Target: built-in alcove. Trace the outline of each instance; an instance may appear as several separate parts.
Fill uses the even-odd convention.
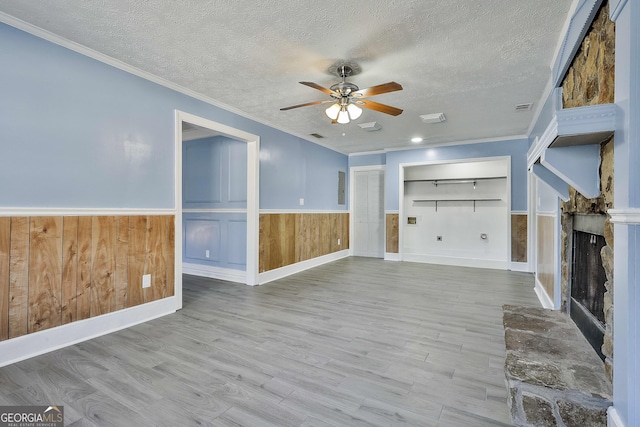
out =
[[[408,261],[504,269],[508,268],[511,256],[509,235],[510,229],[510,187],[509,183],[510,163],[509,158],[493,158],[484,160],[450,162],[405,166],[402,192],[401,233],[401,252],[403,260]]]

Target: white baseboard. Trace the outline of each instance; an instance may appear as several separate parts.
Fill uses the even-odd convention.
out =
[[[391,253],[385,252],[384,256],[384,260],[389,261],[401,261],[400,254],[398,253]]]
[[[0,367],[15,363],[20,361],[84,341],[136,325],[175,312],[178,304],[175,296],[164,299],[75,322],[11,339],[0,342]]]
[[[264,284],[296,273],[340,259],[345,258],[349,256],[349,249],[340,251],[297,263],[282,267],[258,274],[258,284]]]
[[[530,267],[529,269],[529,264],[525,262],[511,262],[510,266],[510,270],[512,271],[525,272],[531,272]]]
[[[246,271],[223,268],[210,266],[191,263],[182,263],[182,270],[183,274],[188,274],[197,276],[229,281],[246,284],[247,282],[247,278]]]
[[[607,426],[610,427],[626,427],[625,423],[622,420],[622,419],[617,411],[614,406],[610,406],[607,411]]]
[[[404,253],[402,261],[425,263],[445,265],[467,267],[482,268],[508,270],[508,262],[504,261],[485,259],[463,258],[442,256],[438,256],[418,254],[410,254]]]
[[[536,277],[534,290],[543,308],[552,310],[555,309],[553,301],[548,295],[546,291],[542,285]]]

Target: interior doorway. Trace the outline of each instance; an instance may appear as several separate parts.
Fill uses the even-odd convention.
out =
[[[183,128],[192,125],[210,131],[212,135],[225,136],[232,139],[245,142],[247,146],[246,191],[246,268],[242,282],[251,285],[258,285],[258,275],[259,191],[259,136],[248,133],[217,122],[180,111],[176,111],[175,122],[175,186],[176,226],[175,241],[176,276],[176,294],[181,305],[182,297],[182,260],[184,243],[182,234],[183,214],[183,160],[182,156],[183,150]]]
[[[365,167],[351,168],[351,197],[352,221],[351,228],[353,232],[351,239],[353,243],[352,255],[357,256],[384,258],[385,248],[384,194],[385,174],[384,166],[376,166],[372,167]]]

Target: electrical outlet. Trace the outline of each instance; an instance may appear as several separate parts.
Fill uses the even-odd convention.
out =
[[[339,237],[337,241],[338,246],[342,245],[341,244],[341,240]]]
[[[205,250],[205,256],[206,258],[210,258],[210,252],[209,250]]]
[[[150,274],[146,274],[142,276],[142,288],[149,288],[151,285],[151,276]]]
[[[442,236],[437,236],[436,239],[438,241],[442,241]]]
[[[304,198],[300,198],[299,201],[299,205],[302,206],[304,205]]]

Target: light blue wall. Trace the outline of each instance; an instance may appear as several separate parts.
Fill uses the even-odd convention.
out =
[[[227,137],[219,136],[183,142],[183,209],[210,209],[210,212],[183,212],[183,262],[239,270],[246,270],[246,213],[232,213],[216,211],[222,209],[246,209],[247,179],[247,144]]]
[[[347,170],[348,157],[135,76],[0,23],[0,175],[0,207],[133,208],[174,208],[174,125],[176,109],[261,136],[260,190],[261,208],[286,209],[346,209],[337,205],[337,170]],[[301,196],[306,200],[304,208],[298,204]]]
[[[247,191],[247,143],[226,137],[220,136],[215,137],[183,142],[183,209],[200,209],[204,208],[215,209],[246,209],[247,203],[246,197]]]
[[[358,155],[353,155],[349,156],[349,167],[368,166],[377,166],[386,164],[386,153],[372,153],[374,154]]]
[[[511,156],[511,210],[525,211],[527,207],[527,179],[526,156],[528,148],[528,139],[524,139],[472,144],[417,149],[402,151],[394,151],[386,153],[386,179],[385,188],[386,210],[399,210],[399,165],[403,163],[432,162],[447,160],[457,160],[503,156]]]
[[[183,213],[183,234],[184,238],[183,249],[183,262],[237,270],[246,270],[246,214],[238,213]],[[205,256],[208,249],[209,257]]]
[[[338,205],[338,172],[342,171],[346,173],[348,168],[348,157],[304,140],[298,139],[297,141],[275,140],[263,143],[261,148],[260,175],[260,203],[261,209],[296,209],[319,210],[347,210],[346,205]],[[304,199],[304,205],[300,206],[300,199]]]
[[[615,189],[614,194],[614,209],[634,212],[640,209],[640,136],[640,72],[640,2],[634,1],[625,2],[612,0],[610,4],[612,12],[619,13],[616,20],[615,96],[617,122],[614,140]],[[640,426],[640,270],[640,226],[636,219],[628,224],[620,223],[614,225],[614,336],[613,402],[615,409],[625,426]]]

